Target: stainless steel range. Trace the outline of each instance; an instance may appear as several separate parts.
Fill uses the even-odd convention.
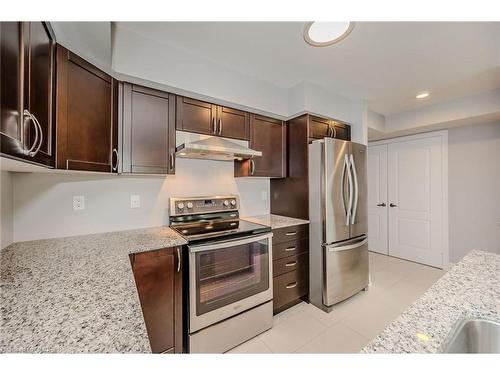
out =
[[[170,198],[170,226],[187,239],[189,251],[189,337],[188,348],[190,353],[222,353],[272,327],[272,235],[271,228],[239,219],[239,196],[230,195],[226,196]]]

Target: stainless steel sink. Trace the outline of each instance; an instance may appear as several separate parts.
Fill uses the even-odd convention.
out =
[[[493,321],[481,319],[465,319],[457,324],[443,344],[442,349],[443,353],[500,353],[500,323]]]

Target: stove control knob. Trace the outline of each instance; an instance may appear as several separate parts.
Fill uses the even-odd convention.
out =
[[[179,210],[183,210],[184,208],[184,204],[181,202],[177,204],[178,211]]]
[[[192,209],[193,207],[193,203],[192,202],[188,202],[187,205],[187,207],[188,209]]]
[[[231,200],[231,205],[234,206],[236,205],[236,201],[234,200],[235,199]]]
[[[227,200],[226,199],[223,203],[223,204],[226,208],[229,204],[229,201]]]

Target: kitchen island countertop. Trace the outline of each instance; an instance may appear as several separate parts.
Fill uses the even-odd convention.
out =
[[[0,284],[1,300],[0,353],[102,353],[125,352],[146,353],[151,352],[128,254],[184,245],[186,240],[167,227],[151,228],[13,243],[0,252]]]
[[[455,265],[428,290],[420,299],[415,302],[370,343],[363,349],[362,353],[433,353],[440,352],[441,348],[449,333],[458,322],[466,318],[479,318],[500,321],[500,255],[476,250],[471,252]]]

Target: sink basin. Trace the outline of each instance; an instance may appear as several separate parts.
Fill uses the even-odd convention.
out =
[[[455,326],[455,328],[451,331],[442,348],[444,353],[500,353],[500,323],[493,321],[481,319],[465,319]]]

